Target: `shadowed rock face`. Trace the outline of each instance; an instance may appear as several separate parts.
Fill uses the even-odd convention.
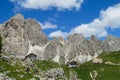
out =
[[[42,46],[42,45],[47,43],[47,41],[48,41],[46,36],[42,31],[41,27],[38,23],[38,22],[32,19],[29,19],[25,21],[25,26],[24,24],[25,28],[24,27],[25,31],[25,34],[24,34],[27,39],[28,37],[28,39],[31,43],[33,45],[37,45]]]
[[[81,34],[75,34],[77,33],[68,36],[68,37],[65,41],[62,37],[58,38],[55,38],[55,37],[50,41],[49,42],[46,36],[42,31],[41,27],[36,20],[32,19],[29,19],[25,20],[23,16],[21,14],[17,14],[17,15],[13,17],[8,21],[1,25],[0,26],[0,33],[2,34],[3,40],[3,51],[4,51],[12,57],[19,58],[23,58],[28,54],[33,53],[37,54],[38,58],[38,59],[51,60],[52,60],[61,64],[64,64],[73,60],[79,62],[77,63],[82,63],[90,60],[96,57],[101,53],[104,51],[116,51],[120,50],[120,38],[114,37],[111,35],[110,35],[105,39],[107,40],[102,41],[98,39],[93,35],[89,38],[91,39],[87,39]]]

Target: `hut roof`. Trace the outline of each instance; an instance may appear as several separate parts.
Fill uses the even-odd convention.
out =
[[[35,53],[30,53],[25,56],[33,55],[37,55],[36,56],[38,55]]]
[[[73,61],[68,64],[72,65],[77,65],[77,62]]]

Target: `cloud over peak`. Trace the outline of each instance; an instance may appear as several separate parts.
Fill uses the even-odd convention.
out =
[[[61,37],[65,38],[69,35],[68,34],[67,32],[63,32],[59,30],[56,31],[51,33],[50,33],[48,37]]]
[[[47,22],[46,20],[44,24],[40,22],[39,23],[41,26],[43,30],[48,29],[56,29],[57,27],[57,25],[52,23],[48,21]]]
[[[87,37],[91,37],[89,36],[94,35],[98,37],[104,37],[108,35],[108,32],[106,28],[115,29],[120,28],[120,3],[118,4],[117,4],[113,6],[109,7],[105,10],[101,10],[99,18],[95,18],[92,22],[85,24],[81,24],[75,27],[69,32],[67,33],[70,34],[77,33],[81,33]],[[54,33],[50,33],[53,34],[58,34],[56,33],[52,32]],[[65,37],[64,34],[63,37]],[[64,31],[63,33],[65,33]],[[62,35],[62,32],[61,33]]]

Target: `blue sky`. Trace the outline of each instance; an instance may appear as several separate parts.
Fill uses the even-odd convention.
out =
[[[0,24],[1,24],[6,21],[13,16],[18,13],[21,13],[24,17],[25,19],[29,18],[33,18],[37,20],[41,25],[43,29],[43,30],[49,38],[54,36],[57,37],[61,36],[65,38],[69,35],[71,34],[78,33],[82,33],[85,37],[89,37],[92,35],[94,35],[98,37],[99,38],[103,38],[107,36],[109,34],[120,37],[120,0],[1,0],[0,3]]]

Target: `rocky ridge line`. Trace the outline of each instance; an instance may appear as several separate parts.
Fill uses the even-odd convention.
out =
[[[82,63],[90,60],[96,57],[100,54],[105,51],[116,51],[120,50],[120,38],[110,35],[105,39],[107,40],[102,41],[98,39],[93,35],[89,38],[91,39],[87,39],[81,34],[75,34],[77,33],[67,36],[69,37],[65,40],[61,37],[58,38],[54,37],[50,42],[47,38],[47,37],[42,30],[40,25],[37,21],[33,19],[29,19],[25,20],[23,16],[21,14],[17,14],[9,20],[1,25],[0,26],[0,33],[2,34],[3,40],[3,51],[11,58],[18,58],[22,59],[27,55],[31,53],[35,53],[37,55],[37,59],[44,60],[52,60],[56,62],[62,64],[66,64],[67,62],[74,61],[72,60],[79,62],[77,63]]]

